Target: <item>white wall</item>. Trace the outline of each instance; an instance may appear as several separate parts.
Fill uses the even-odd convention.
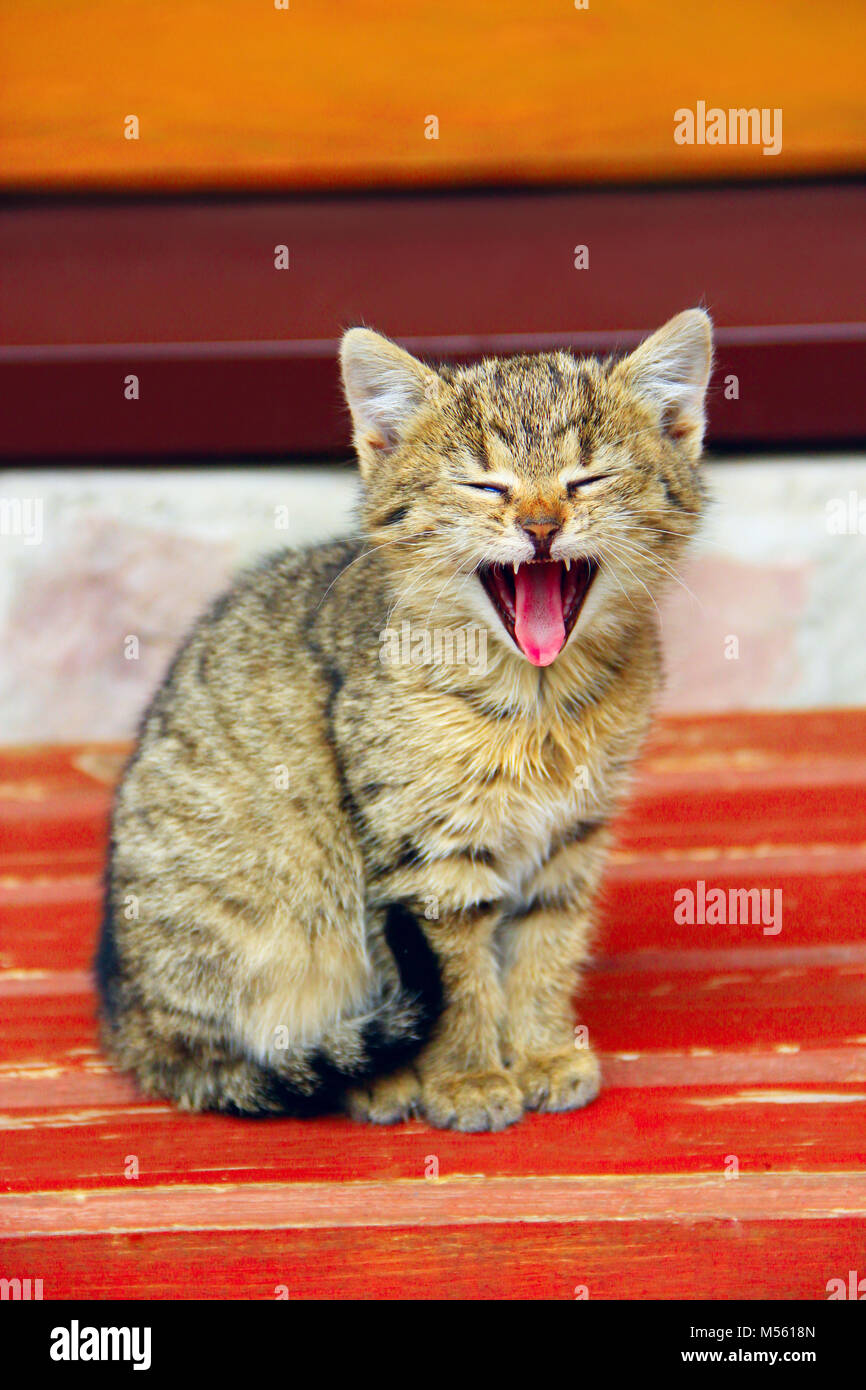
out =
[[[208,599],[221,590],[242,564],[281,545],[318,541],[350,530],[354,490],[353,472],[337,468],[258,468],[241,465],[229,468],[23,470],[0,473],[0,742],[42,742],[127,737],[180,638]],[[665,706],[679,711],[866,703],[866,533],[833,534],[828,524],[828,505],[856,493],[866,512],[866,458],[834,456],[812,460],[777,457],[707,464],[715,499],[700,545],[682,573],[695,598],[677,589],[662,608],[669,674]],[[139,637],[139,660],[124,658],[124,638]],[[37,523],[41,506],[41,539],[32,545],[20,530]],[[278,507],[287,509],[289,529],[277,527]]]

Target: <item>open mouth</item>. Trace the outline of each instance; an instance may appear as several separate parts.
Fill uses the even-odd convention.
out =
[[[549,666],[561,650],[576,622],[598,570],[597,562],[587,557],[569,562],[550,560],[528,561],[517,566],[496,564],[482,567],[479,572],[480,579],[504,626],[514,642],[528,659],[537,666]]]

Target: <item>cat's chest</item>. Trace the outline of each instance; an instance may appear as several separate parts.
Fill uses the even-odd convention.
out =
[[[528,874],[547,857],[557,836],[577,821],[598,815],[605,779],[605,751],[595,743],[578,721],[553,727],[540,721],[482,718],[470,711],[445,709],[440,737],[412,739],[412,761],[417,770],[404,806],[428,855],[468,852],[496,866],[498,875],[508,880],[509,887],[517,892]]]

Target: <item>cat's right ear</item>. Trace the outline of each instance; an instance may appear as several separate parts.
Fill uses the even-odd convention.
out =
[[[662,429],[682,450],[692,463],[697,463],[700,458],[706,421],[706,393],[712,367],[712,323],[707,313],[699,308],[679,313],[649,337],[614,368],[614,374],[624,381],[657,411]]]
[[[423,406],[436,398],[441,383],[438,375],[390,340],[375,332],[364,328],[352,328],[345,333],[339,350],[344,390],[353,420],[355,444],[363,472],[378,457],[391,453],[399,444],[408,424]]]

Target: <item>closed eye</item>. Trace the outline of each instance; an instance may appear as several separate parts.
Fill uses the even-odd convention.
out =
[[[459,485],[475,490],[503,496],[508,495],[508,489],[506,486],[490,483],[463,482]]]
[[[595,475],[572,481],[567,484],[567,491],[569,496],[575,495],[578,490],[593,484],[606,480],[610,475],[604,474],[599,475]]]

